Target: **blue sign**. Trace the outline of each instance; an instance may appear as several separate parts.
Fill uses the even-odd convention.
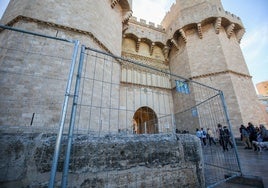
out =
[[[198,113],[197,108],[192,108],[192,116],[194,117],[198,117]]]
[[[175,80],[176,84],[176,91],[181,93],[188,94],[190,93],[189,87],[187,82],[178,80]]]

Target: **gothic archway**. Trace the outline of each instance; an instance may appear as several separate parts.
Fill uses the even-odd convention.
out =
[[[145,106],[140,108],[135,112],[135,113],[133,117],[133,132],[136,134],[154,134],[158,133],[158,122],[156,113],[150,108]]]

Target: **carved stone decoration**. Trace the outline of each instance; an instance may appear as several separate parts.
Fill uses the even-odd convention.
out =
[[[237,31],[236,36],[239,43],[240,43],[243,36],[245,32],[245,29],[241,29]]]
[[[136,52],[140,51],[139,50],[141,39],[139,38],[136,43]]]
[[[153,42],[150,47],[150,55],[154,54],[153,53],[154,48],[155,44],[154,42]]]
[[[170,48],[168,46],[164,46],[164,48],[162,49],[165,60],[166,61],[168,61],[169,58],[168,57]]]
[[[202,39],[203,37],[202,29],[201,24],[202,23],[198,23],[197,26],[199,38]]]
[[[215,22],[215,26],[214,24],[215,28],[216,35],[217,33],[218,35],[220,30],[222,18],[220,17],[218,17]]]
[[[132,15],[133,11],[132,13],[132,10],[128,10],[130,11],[125,12],[123,16],[122,23],[127,23],[129,19]]]
[[[111,0],[111,8],[114,8],[116,4],[119,4],[117,3],[121,0]]]
[[[177,50],[179,50],[179,46],[177,42],[173,37],[171,40],[172,44],[176,47]]]
[[[183,28],[179,29],[179,31],[185,43],[187,42],[186,34],[185,33],[183,29],[181,29]]]
[[[127,23],[123,23],[122,29],[122,33],[123,33],[129,28],[129,24]]]
[[[229,38],[230,38],[232,34],[235,27],[235,24],[233,23],[229,25],[226,30],[227,36]]]

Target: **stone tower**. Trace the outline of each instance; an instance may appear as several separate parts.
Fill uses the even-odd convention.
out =
[[[219,89],[223,91],[227,104],[231,122],[237,135],[238,135],[238,126],[243,123],[252,122],[258,124],[264,121],[262,112],[261,112],[252,81],[239,44],[245,30],[240,18],[224,10],[220,0],[193,0],[187,1],[181,0],[177,0],[165,17],[162,22],[163,27],[166,29],[167,43],[171,47],[169,56],[170,70],[175,73]]]
[[[172,6],[164,18],[160,26],[155,27],[153,23],[146,24],[145,20],[138,21],[134,18],[130,19],[129,27],[125,32],[123,40],[123,50],[122,55],[127,57],[146,62],[149,58],[153,66],[163,70],[170,70],[170,72],[192,80],[200,82],[223,91],[227,104],[231,123],[237,136],[239,135],[238,128],[240,124],[252,122],[257,125],[265,121],[263,114],[260,109],[252,81],[240,47],[240,42],[245,30],[240,18],[224,10],[220,0],[178,0]],[[172,111],[178,112],[180,107],[175,96],[169,93],[170,99],[174,103]],[[165,86],[171,90],[172,87],[169,82]],[[158,53],[155,51],[159,49]]]
[[[238,128],[242,123],[246,124],[250,121],[256,124],[264,122],[263,116],[260,110],[253,84],[243,57],[239,44],[245,31],[243,24],[238,17],[224,10],[220,0],[178,0],[172,6],[160,25],[156,26],[152,23],[147,24],[145,20],[137,21],[136,17],[131,17],[132,13],[131,0],[73,1],[51,1],[47,0],[41,1],[23,0],[19,1],[11,0],[0,23],[57,37],[79,39],[81,43],[115,55],[129,58],[149,66],[196,81],[203,83],[223,91],[225,96],[232,125],[238,136]],[[179,110],[178,99],[172,94],[172,85],[168,76],[160,73],[151,73],[150,76],[143,70],[133,68],[128,69],[118,63],[115,79],[121,87],[129,84],[137,86],[140,98],[137,103],[124,104],[124,96],[135,99],[135,92],[126,91],[123,97],[119,94],[124,92],[122,88],[114,89],[114,100],[119,100],[117,104],[135,109],[137,113],[129,114],[128,122],[132,122],[132,116],[135,121],[143,121],[163,115],[175,113]],[[7,125],[26,125],[29,121],[29,116],[35,109],[23,108],[19,105],[9,106],[3,103],[0,108],[1,114],[0,124]],[[48,92],[52,93],[56,105],[47,112],[46,116],[50,118],[48,125],[57,125],[62,100],[55,93],[63,92],[58,85],[53,87],[44,86]],[[16,98],[25,94],[24,98],[29,98],[26,92],[11,89],[10,83],[1,82],[2,86],[6,92],[1,92],[0,97],[5,100]],[[21,79],[13,78],[12,83],[14,87],[20,86],[27,87],[30,93],[35,93],[35,88],[28,84],[32,82],[26,78]],[[155,99],[161,92],[164,97],[159,100],[159,105],[156,109],[153,100],[143,101],[148,91],[156,94]],[[62,75],[68,75],[68,69],[58,68],[44,62],[44,67],[56,70]],[[0,35],[2,44],[8,44],[9,32],[2,31]],[[145,117],[143,110],[151,112],[151,117]],[[41,111],[36,122],[43,122]],[[11,68],[1,63],[1,69],[5,70]],[[14,68],[20,62],[13,58]],[[0,80],[5,80],[1,73]],[[64,86],[64,82],[56,84]],[[29,60],[28,64],[36,63]],[[11,113],[5,112],[6,107]],[[144,133],[143,129],[138,133]],[[6,61],[2,59],[0,63]]]

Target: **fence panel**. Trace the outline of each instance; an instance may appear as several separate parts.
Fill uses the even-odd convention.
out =
[[[0,25],[0,119],[0,123],[2,130],[7,131],[8,135],[2,134],[6,139],[1,152],[1,182],[7,181],[16,182],[18,177],[23,177],[27,176],[32,181],[31,185],[36,186],[40,186],[37,180],[40,179],[44,182],[48,182],[49,179],[48,168],[52,167],[51,152],[48,157],[45,153],[48,147],[46,144],[42,145],[40,141],[50,142],[51,135],[59,131],[59,122],[62,129],[59,133],[58,142],[59,146],[64,125],[66,120],[70,119],[70,107],[67,106],[70,94],[73,92],[71,89],[72,78],[78,46],[77,41],[59,38],[17,28]],[[25,173],[27,166],[32,161],[37,165],[36,171],[41,173],[42,175],[33,172]],[[14,151],[4,147],[8,145],[18,148]],[[26,152],[28,147],[37,146]],[[16,159],[12,158],[15,151]],[[32,24],[34,30],[37,26]],[[55,149],[55,154],[59,151]],[[6,149],[10,152],[5,153]],[[53,146],[56,144],[52,141]],[[12,131],[13,127],[16,131]],[[20,152],[19,156],[16,152]]]
[[[74,43],[65,39],[59,40],[55,38],[54,39],[44,35],[42,36],[35,33],[30,34],[29,32],[14,30],[2,29],[0,35],[0,56],[1,60],[0,71],[0,125],[17,126],[28,126],[57,129],[61,114],[62,104],[63,99],[71,63],[74,46]]]
[[[183,78],[168,71],[159,70],[145,64],[110,55],[87,47],[84,56],[84,66],[82,70],[80,93],[77,101],[72,105],[77,105],[77,112],[75,118],[75,139],[84,142],[95,140],[99,141],[107,135],[111,136],[115,141],[117,136],[125,136],[124,139],[136,139],[135,135],[140,135],[150,143],[150,133],[165,137],[170,134],[173,138],[176,133],[195,134],[197,128],[210,129],[214,135],[217,145],[202,144],[206,185],[213,186],[227,180],[226,177],[232,177],[241,174],[235,143],[233,148],[224,152],[219,140],[217,123],[231,128],[224,104],[224,100],[220,91],[202,84]],[[31,126],[42,130],[51,128],[58,129],[59,121],[69,124],[71,109],[66,107],[67,115],[66,119],[60,120],[62,109],[62,103],[72,59],[74,44],[69,41],[65,41],[14,30],[2,30],[0,34],[0,83],[0,125],[17,126]],[[76,168],[84,160],[76,156],[84,149],[77,146],[72,149],[70,160],[69,186],[76,186],[75,173],[79,173],[79,177],[86,177],[90,174],[94,176],[97,182],[90,182],[91,186],[100,184],[102,186],[112,184],[111,180],[116,179],[120,182],[129,182],[130,180],[123,174],[112,172],[108,170],[101,172],[94,168],[92,173],[82,171],[76,172]],[[155,186],[169,180],[164,177],[175,176],[179,171],[166,167],[159,173],[159,177],[154,177],[151,171],[142,172],[130,170],[126,173],[131,173],[136,179],[130,181],[137,187],[143,182],[144,174],[152,179],[147,181],[148,186]],[[38,154],[38,158],[32,159],[46,169],[51,167],[51,162],[48,158],[48,148],[44,147]],[[9,161],[2,167],[1,172],[15,171],[23,167]],[[103,148],[95,152],[104,152],[106,157],[103,161],[113,161],[108,154],[114,152],[109,148]],[[176,155],[176,151],[168,151],[164,154],[168,158]],[[52,163],[59,163],[58,170],[61,171],[63,158]],[[98,177],[106,177],[107,182],[98,182]],[[45,134],[41,139],[51,139],[51,135]],[[5,173],[2,177],[8,179],[11,174]],[[127,160],[126,155],[122,153],[122,159]],[[72,89],[66,96],[75,93]],[[98,159],[92,159],[94,163],[98,164]],[[66,143],[66,137],[64,137],[63,147]],[[36,175],[35,179],[40,179],[40,175]],[[140,160],[137,153],[135,160]],[[112,140],[108,145],[114,146]],[[193,142],[189,136],[189,143]],[[44,178],[49,178],[47,173]],[[60,179],[57,175],[56,182]],[[234,141],[231,135],[230,140]],[[19,138],[13,142],[18,142]],[[144,156],[144,160],[149,159]]]
[[[222,146],[219,141],[219,135],[218,124],[225,126],[231,131],[231,128],[221,91],[199,83],[174,75],[168,71],[161,71],[155,68],[142,63],[118,57],[90,48],[86,48],[85,54],[85,59],[81,83],[82,86],[78,104],[78,113],[76,119],[76,135],[82,132],[101,137],[107,135],[118,135],[149,134],[184,133],[196,134],[196,129],[202,128],[207,131],[209,128],[214,137],[216,145],[210,144],[207,138],[207,145],[202,144],[204,157],[204,165],[206,184],[208,186],[212,186],[224,181],[226,181],[226,177],[233,177],[241,174],[238,158],[234,141],[232,135],[229,138],[233,145],[229,150],[224,152]]]

